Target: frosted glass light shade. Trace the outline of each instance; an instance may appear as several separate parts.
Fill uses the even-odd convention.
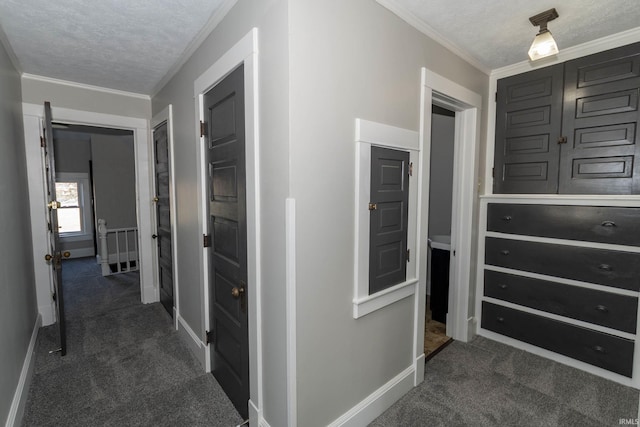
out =
[[[558,48],[556,43],[552,36],[550,31],[546,30],[541,32],[537,34],[528,52],[529,57],[533,61],[558,53]]]

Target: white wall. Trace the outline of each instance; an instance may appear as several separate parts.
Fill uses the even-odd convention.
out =
[[[288,68],[288,6],[286,0],[266,0],[254,1],[240,0],[175,76],[152,100],[154,115],[169,104],[173,105],[177,207],[176,221],[179,235],[176,240],[180,290],[179,313],[201,340],[204,335],[204,304],[201,272],[207,267],[202,260],[202,232],[199,227],[198,207],[197,156],[199,140],[195,133],[196,117],[194,102],[194,81],[254,27],[258,28],[259,47],[260,123],[260,177],[262,209],[261,216],[263,309],[260,320],[263,330],[263,416],[271,426],[287,426],[287,415],[285,349],[285,238],[284,208],[289,189]],[[252,401],[256,396],[256,385],[252,384]]]
[[[354,197],[355,163],[354,118],[362,118],[412,130],[419,131],[420,71],[425,67],[486,97],[488,77],[414,29],[372,0],[294,0],[290,4],[291,146],[291,194],[297,201],[297,351],[298,425],[308,427],[328,425],[414,363],[412,342],[414,333],[414,299],[408,298],[358,319],[352,317],[354,246]]]
[[[0,126],[0,192],[2,199],[0,206],[0,233],[3,243],[0,247],[0,341],[1,345],[0,356],[0,425],[4,425],[9,415],[10,408],[19,384],[19,380],[38,315],[34,282],[33,264],[24,142],[22,120],[21,87],[19,75],[13,67],[2,44],[0,44]]]

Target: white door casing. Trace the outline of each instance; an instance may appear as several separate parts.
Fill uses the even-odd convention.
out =
[[[133,131],[136,181],[136,210],[138,229],[138,246],[140,250],[140,277],[141,297],[142,303],[150,303],[158,301],[158,290],[154,283],[151,235],[152,213],[151,177],[149,167],[150,140],[149,135],[149,121],[141,118],[135,118],[56,107],[52,104],[52,113],[54,121],[81,125],[114,128]],[[46,245],[46,216],[44,176],[44,165],[40,144],[40,140],[44,110],[42,105],[23,103],[23,112],[29,193],[37,300],[38,308],[43,320],[43,326],[55,323],[54,307],[51,298],[51,277],[48,265],[43,261]]]

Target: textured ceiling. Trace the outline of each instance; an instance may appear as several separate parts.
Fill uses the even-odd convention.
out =
[[[181,62],[184,51],[228,0],[0,0],[0,24],[23,72],[43,76],[137,93],[150,94],[154,88],[176,64]]]
[[[435,31],[458,48],[464,51],[490,70],[528,60],[527,52],[538,29],[529,22],[529,17],[555,7],[560,17],[549,23],[548,27],[556,40],[560,50],[640,26],[640,0],[467,0],[378,0],[378,2],[388,7],[419,28]]]

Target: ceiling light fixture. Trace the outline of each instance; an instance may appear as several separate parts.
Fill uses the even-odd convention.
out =
[[[559,16],[555,8],[553,8],[529,18],[530,22],[535,26],[539,26],[540,29],[533,42],[528,52],[529,57],[533,61],[558,53],[558,48],[556,43],[552,36],[551,32],[547,28],[547,23]]]

